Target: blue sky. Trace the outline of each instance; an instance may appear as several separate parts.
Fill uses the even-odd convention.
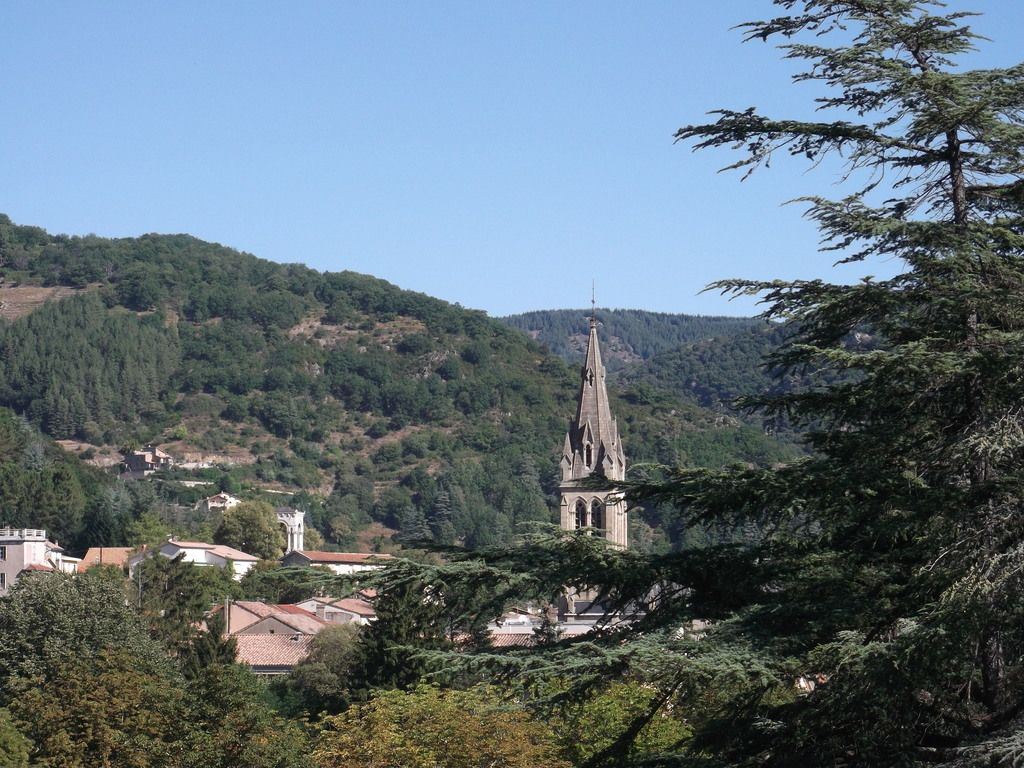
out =
[[[595,279],[599,305],[704,314],[750,314],[754,305],[698,292],[721,277],[850,279],[893,269],[891,263],[833,270],[830,256],[816,253],[816,232],[786,200],[804,193],[841,194],[827,168],[811,171],[783,160],[741,184],[738,175],[715,173],[731,159],[724,153],[700,153],[672,144],[672,132],[716,107],[757,108],[778,116],[807,115],[814,87],[789,85],[793,69],[770,44],[740,44],[739,21],[773,15],[768,1],[511,3],[261,2],[23,2],[5,3],[0,31],[0,208],[17,222],[66,233],[112,236],[185,232],[281,262],[301,262],[322,270],[352,269],[495,315],[536,309],[586,306]],[[966,66],[1005,66],[1023,59],[1024,4],[1016,0],[953,0],[949,6],[985,12],[973,25],[992,40]]]

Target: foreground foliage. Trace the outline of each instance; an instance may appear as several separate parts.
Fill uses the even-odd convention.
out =
[[[142,617],[124,601],[124,577],[114,569],[95,568],[74,578],[53,574],[25,574],[0,602],[0,706],[0,755],[6,764],[74,768],[242,768],[290,768],[304,765],[308,744],[301,727],[277,715],[266,700],[262,684],[246,669],[233,664],[233,654],[188,652],[177,629],[169,633],[167,646],[151,635]]]
[[[328,718],[313,757],[319,768],[388,768],[401,765],[405,768],[476,768],[481,765],[496,768],[568,768],[569,764],[559,757],[551,731],[516,706],[503,706],[495,692],[484,690],[457,691],[424,687],[408,692],[394,690],[378,692],[367,704],[358,705],[343,714]]]

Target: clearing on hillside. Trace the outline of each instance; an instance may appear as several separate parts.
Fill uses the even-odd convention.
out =
[[[21,285],[17,286],[0,286],[0,318],[7,320],[13,320],[28,314],[42,306],[46,302],[52,300],[59,300],[80,293],[87,289],[80,289],[61,286],[44,287],[40,286]]]

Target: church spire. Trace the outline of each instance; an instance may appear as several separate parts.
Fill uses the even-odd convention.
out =
[[[580,385],[575,419],[571,422],[563,444],[563,454],[560,461],[561,481],[562,527],[569,530],[584,527],[605,529],[607,538],[621,547],[626,547],[625,507],[623,503],[610,497],[609,492],[585,489],[587,479],[598,477],[616,481],[625,479],[626,464],[616,421],[612,416],[606,385],[606,371],[601,359],[595,301],[592,296],[592,311],[589,321],[589,338],[586,356],[580,371]]]

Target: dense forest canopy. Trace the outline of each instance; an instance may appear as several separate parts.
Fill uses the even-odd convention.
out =
[[[594,312],[600,323],[606,365],[612,372],[632,362],[646,361],[659,354],[696,342],[713,338],[726,337],[764,326],[764,321],[753,318],[671,314],[629,309],[611,309],[597,308]],[[584,357],[591,309],[534,311],[500,318],[503,322],[528,334],[563,359],[578,362]]]

